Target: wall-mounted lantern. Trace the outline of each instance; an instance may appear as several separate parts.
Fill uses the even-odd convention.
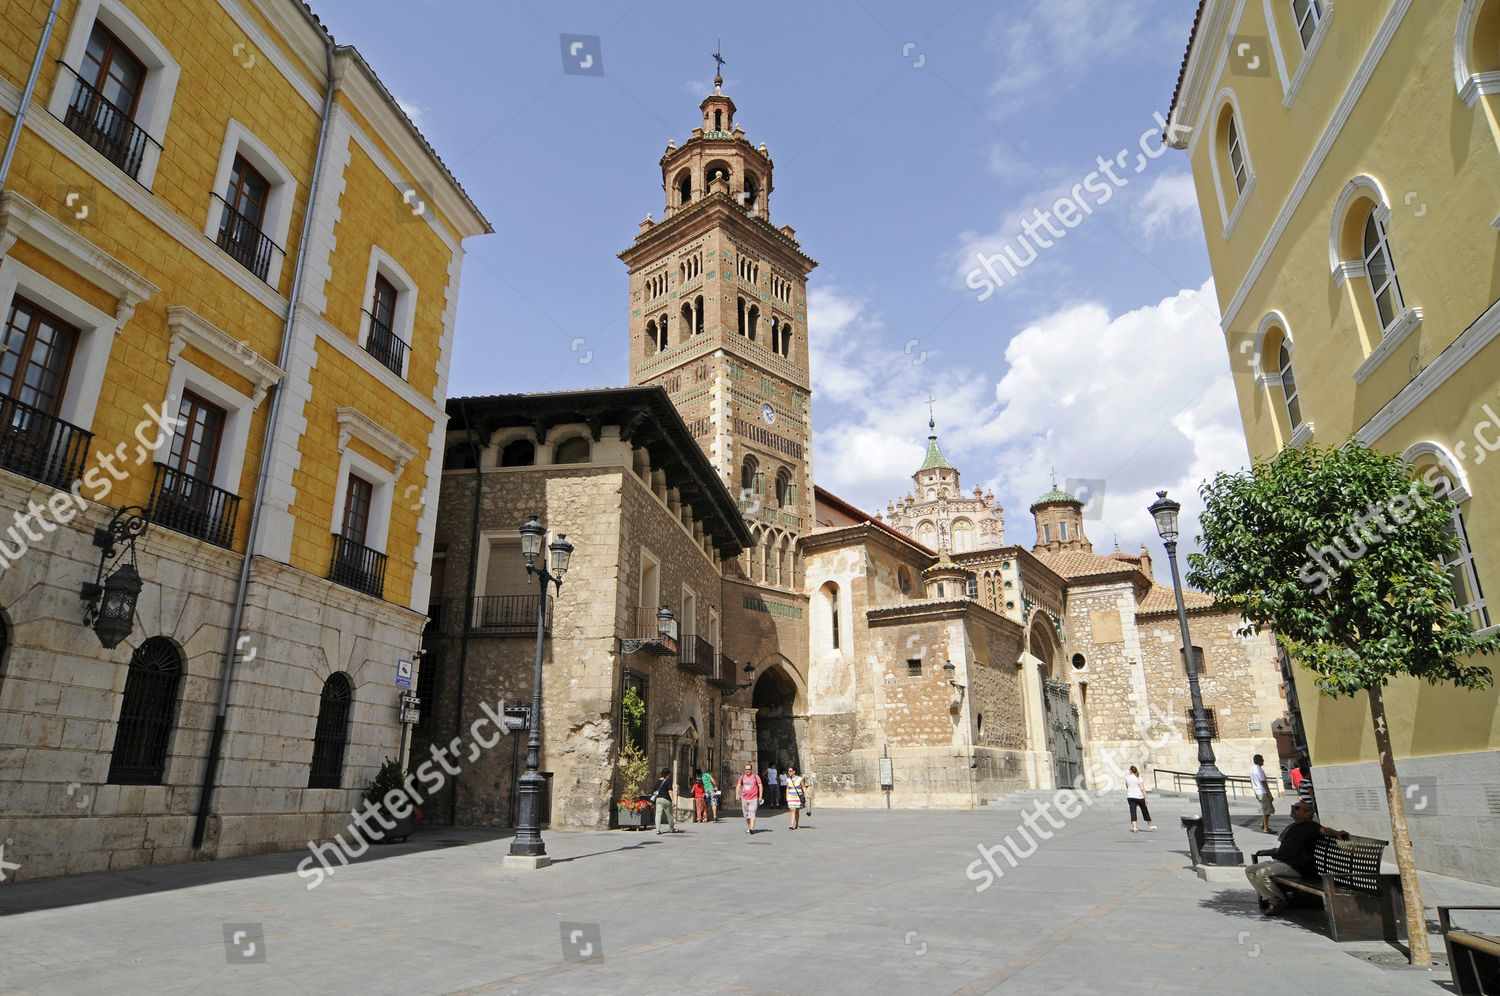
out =
[[[115,648],[132,633],[135,610],[143,582],[136,565],[136,539],[149,525],[140,506],[128,506],[117,511],[106,528],[95,530],[92,543],[103,551],[95,582],[81,585],[81,597],[85,604],[82,624],[93,628],[102,646],[107,649]],[[128,554],[129,559],[106,576],[106,571]]]

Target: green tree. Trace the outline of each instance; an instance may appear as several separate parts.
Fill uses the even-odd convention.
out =
[[[1407,913],[1412,964],[1431,964],[1424,915],[1381,690],[1392,678],[1404,675],[1476,690],[1492,684],[1491,671],[1471,658],[1500,651],[1500,637],[1476,637],[1469,615],[1453,606],[1454,582],[1442,562],[1457,549],[1446,478],[1435,472],[1413,481],[1410,467],[1399,456],[1381,453],[1351,440],[1345,446],[1326,450],[1286,448],[1272,460],[1259,462],[1248,472],[1220,474],[1202,488],[1201,553],[1190,555],[1188,582],[1216,597],[1219,607],[1244,615],[1253,631],[1269,626],[1292,657],[1315,676],[1320,691],[1331,696],[1367,694]]]

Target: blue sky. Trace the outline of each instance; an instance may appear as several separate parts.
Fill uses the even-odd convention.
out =
[[[725,84],[751,143],[765,142],[776,166],[771,220],[794,226],[806,252],[821,263],[808,282],[813,361],[814,467],[819,483],[871,512],[905,493],[925,447],[928,394],[933,394],[943,447],[968,486],[992,487],[1006,509],[1008,540],[1029,544],[1034,535],[1027,504],[1050,486],[1048,475],[1103,480],[1103,496],[1086,527],[1098,553],[1157,543],[1145,506],[1164,487],[1195,511],[1198,482],[1248,462],[1185,153],[1160,149],[1153,115],[1166,113],[1196,5],[1190,0],[940,0],[924,4],[870,0],[745,4],[315,0],[312,5],[340,42],[357,45],[492,222],[497,234],[468,241],[450,394],[480,394],[617,385],[627,382],[627,272],[614,255],[629,245],[647,211],[662,216],[659,158],[669,139],[686,139],[712,82],[714,45],[722,38]],[[565,75],[559,34],[599,35],[604,75]],[[1010,273],[1000,254],[1029,264]]]

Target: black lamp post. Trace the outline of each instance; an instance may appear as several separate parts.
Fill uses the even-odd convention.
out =
[[[1204,828],[1204,846],[1201,853],[1205,865],[1244,865],[1243,856],[1235,844],[1229,817],[1224,776],[1216,766],[1207,717],[1203,707],[1198,677],[1197,659],[1190,636],[1176,558],[1180,504],[1168,498],[1165,490],[1157,492],[1158,499],[1148,509],[1154,518],[1169,560],[1187,671],[1200,766],[1195,776]]]
[[[519,782],[519,814],[517,830],[505,862],[508,866],[538,868],[550,864],[540,832],[540,806],[545,780],[539,770],[543,649],[547,602],[547,586],[550,581],[560,590],[573,548],[562,533],[549,545],[550,563],[537,564],[546,530],[534,514],[520,529],[522,550],[529,578],[536,574],[540,584],[537,623],[532,706],[530,716],[525,772]]]
[[[128,506],[117,511],[106,528],[95,530],[92,543],[103,551],[95,582],[85,582],[81,587],[80,596],[85,603],[83,623],[94,630],[102,646],[107,649],[114,649],[131,634],[136,606],[143,582],[136,565],[136,538],[144,532],[148,524],[143,509],[136,506]],[[105,577],[106,568],[127,554],[130,559]]]

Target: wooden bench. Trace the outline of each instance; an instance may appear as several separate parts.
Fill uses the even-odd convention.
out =
[[[1329,935],[1335,941],[1385,940],[1393,943],[1406,937],[1405,907],[1398,876],[1379,873],[1380,861],[1387,841],[1353,836],[1345,840],[1324,836],[1316,840],[1314,854],[1316,877],[1273,876],[1272,881],[1284,889],[1319,899],[1326,912]]]
[[[1500,912],[1500,906],[1438,906],[1437,910],[1444,939],[1452,980],[1461,995],[1492,996],[1500,993],[1500,937],[1462,929],[1453,929],[1450,920],[1450,910]]]

